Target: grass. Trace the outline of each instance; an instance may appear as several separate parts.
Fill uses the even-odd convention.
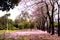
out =
[[[16,32],[20,30],[8,30],[8,33],[7,31],[7,30],[0,30],[0,34],[9,33],[12,32]]]
[[[24,31],[31,30],[29,29],[23,29],[19,30],[8,30],[9,31],[7,32],[7,30],[1,30],[0,29],[0,34],[9,33],[12,32]]]

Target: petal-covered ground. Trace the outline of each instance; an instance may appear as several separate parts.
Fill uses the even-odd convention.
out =
[[[37,30],[28,31],[30,30],[26,31],[22,31],[16,32],[8,33],[1,35],[0,34],[1,39],[2,37],[6,39],[6,38],[13,38],[15,40],[21,40],[19,39],[24,40],[22,39],[27,40],[60,40],[60,37],[57,36],[57,34],[53,35],[51,35],[45,31]],[[7,40],[8,40],[9,39],[7,39]]]
[[[38,30],[34,30],[32,31],[22,31],[18,32],[6,33],[5,36],[8,37],[13,37],[22,36],[29,35],[33,35],[36,34],[34,35],[41,34],[47,34],[47,32],[45,31]]]

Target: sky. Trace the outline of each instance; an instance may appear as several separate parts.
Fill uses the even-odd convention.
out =
[[[28,11],[31,15],[32,11],[34,11],[33,8],[34,10],[34,6],[32,6],[28,8],[26,7],[31,5],[35,3],[33,1],[35,0],[31,1],[32,0],[28,1],[30,0],[24,0],[26,1],[22,0],[17,7],[16,5],[14,9],[10,9],[10,11],[8,12],[7,13],[11,13],[9,14],[11,14],[9,18],[13,20],[15,20],[17,16],[21,13],[22,10],[26,10],[24,11],[30,10]],[[6,11],[2,12],[0,9],[0,17],[4,15],[5,13],[6,15],[6,13]],[[57,18],[57,15],[54,17]],[[37,0],[39,1],[41,0]],[[60,1],[59,2],[60,4]],[[25,4],[26,4],[26,5],[25,6]],[[56,7],[56,6],[55,5],[55,7]],[[36,8],[36,7],[35,6],[35,8]]]
[[[15,20],[16,16],[20,13],[17,8],[12,9],[14,10],[11,9],[9,12],[3,11],[5,12],[0,11],[0,17],[6,14],[6,13],[10,13],[11,14],[9,18],[13,20]]]

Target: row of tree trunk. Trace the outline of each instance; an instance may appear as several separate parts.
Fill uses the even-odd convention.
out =
[[[48,5],[46,4],[47,9],[47,13],[49,17],[49,22],[50,24],[48,28],[49,31],[47,31],[53,35],[54,33],[54,3],[53,1],[53,6],[51,3],[52,9],[52,15],[50,17],[48,9]],[[59,13],[60,8],[59,10],[59,5],[57,1],[56,0],[58,7],[58,31],[57,32],[59,37],[60,35],[60,26],[59,15],[60,11]]]
[[[53,4],[50,2],[52,7],[51,16],[48,9],[48,4],[46,3],[45,2],[47,10],[47,14],[49,18],[49,28],[47,25],[48,29],[47,27],[48,30],[46,31],[52,34],[50,35],[54,35],[54,1]],[[59,15],[60,11],[59,13],[60,8],[59,10],[59,5],[57,1],[58,9],[58,29],[57,32],[59,37],[60,35],[60,26]],[[44,27],[43,29],[45,29]]]
[[[51,15],[50,15],[49,11],[49,7],[47,3],[45,2],[44,2],[46,5],[47,13],[49,21],[49,25],[47,25],[47,32],[52,33],[50,34],[54,35],[54,15],[55,9],[54,11],[55,7],[55,3],[57,3],[58,7],[57,11],[58,9],[58,28],[57,26],[58,29],[57,34],[58,32],[58,36],[60,36],[60,27],[59,16],[59,12],[60,8],[59,10],[59,5],[57,1],[56,2],[54,1],[51,2],[50,0],[51,8],[52,6]],[[45,30],[45,26],[43,25],[41,26],[41,30]],[[45,24],[45,23],[44,19],[42,24]],[[42,2],[43,2],[43,1],[42,0]]]

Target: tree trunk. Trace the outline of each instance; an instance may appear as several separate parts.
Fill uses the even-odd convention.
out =
[[[48,27],[47,28],[47,32],[50,33],[51,31],[51,17],[49,11],[48,5],[45,1],[47,12],[47,14],[49,19],[49,23],[50,23]]]
[[[52,36],[54,33],[54,25],[53,14],[52,15],[52,24],[51,22],[52,26]]]
[[[52,23],[51,18],[49,18],[49,23],[50,23],[48,27],[48,32],[51,33],[51,21]]]
[[[52,36],[54,33],[54,16],[53,18],[54,10],[54,4],[52,7],[52,17],[51,15],[52,21],[51,23],[52,27]]]
[[[60,26],[59,17],[59,12],[60,14],[59,10],[59,6],[58,9],[58,36],[60,36]]]

